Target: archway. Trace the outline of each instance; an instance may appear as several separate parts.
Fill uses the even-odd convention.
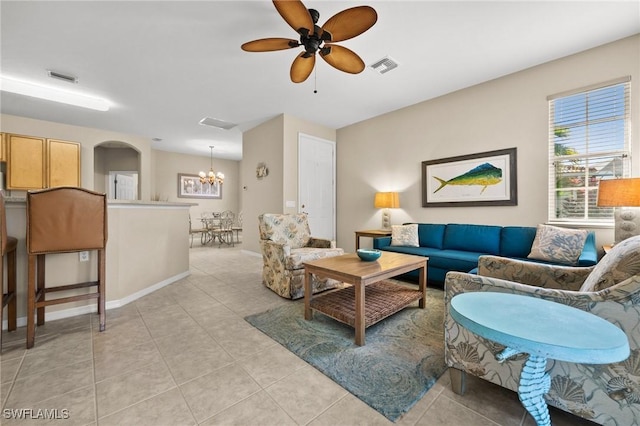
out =
[[[94,147],[94,190],[107,193],[109,198],[114,199],[140,199],[140,178],[139,180],[141,158],[140,151],[128,143],[120,141],[106,141],[99,144]]]

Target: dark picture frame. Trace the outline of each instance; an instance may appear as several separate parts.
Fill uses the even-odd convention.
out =
[[[212,185],[207,182],[201,184],[199,175],[192,174],[180,173],[178,175],[178,180],[177,184],[178,192],[177,196],[180,198],[195,198],[218,199],[222,199],[222,185],[217,182]]]
[[[517,148],[505,149],[426,161],[422,161],[422,207],[453,207],[476,206],[517,206]]]

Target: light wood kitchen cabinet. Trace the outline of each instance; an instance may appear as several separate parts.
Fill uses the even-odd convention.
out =
[[[8,134],[6,138],[7,148],[7,189],[24,190],[45,188],[59,186],[80,186],[80,157],[81,145],[77,143],[36,137]]]
[[[4,133],[0,133],[0,162],[5,162],[7,158],[6,157],[6,134]]]
[[[70,186],[80,186],[80,177],[81,147],[79,143],[48,139],[47,142],[47,187]]]
[[[7,139],[7,189],[16,189],[20,190],[37,189],[45,188],[45,159],[46,139],[42,138],[8,134]]]

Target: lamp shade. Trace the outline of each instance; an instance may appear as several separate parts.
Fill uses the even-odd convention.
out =
[[[640,178],[625,178],[623,179],[600,180],[598,190],[597,206],[604,207],[640,207]]]
[[[399,194],[396,192],[378,192],[375,194],[374,205],[375,208],[400,208],[399,199]]]

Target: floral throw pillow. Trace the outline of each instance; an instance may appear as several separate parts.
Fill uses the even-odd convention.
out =
[[[400,246],[419,247],[418,224],[410,224],[408,225],[392,225],[392,231],[391,246]]]
[[[562,228],[548,225],[540,224],[537,228],[536,235],[528,258],[555,263],[570,265],[576,265],[581,254],[589,231]]]

